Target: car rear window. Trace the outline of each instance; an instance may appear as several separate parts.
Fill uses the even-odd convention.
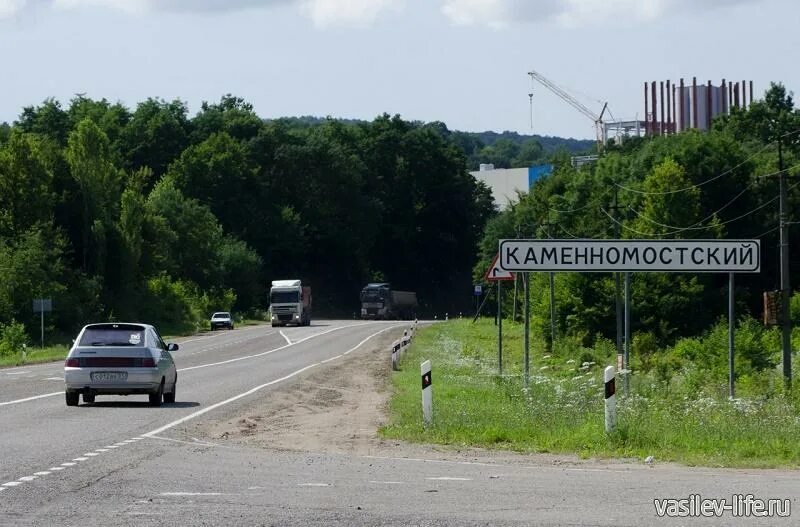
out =
[[[211,317],[214,318],[230,318],[230,314],[226,312],[222,312],[220,313],[216,313]]]
[[[79,342],[79,346],[134,346],[141,347],[145,345],[145,332],[144,328],[137,326],[103,326],[101,327],[90,327],[85,330]]]

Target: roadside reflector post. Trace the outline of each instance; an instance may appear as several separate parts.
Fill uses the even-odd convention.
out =
[[[615,371],[614,366],[607,366],[604,371],[604,386],[605,408],[605,429],[606,433],[612,432],[616,425]]]
[[[400,349],[399,341],[394,341],[392,345],[392,368],[394,371],[398,371],[398,364]]]
[[[431,361],[427,360],[421,364],[422,394],[423,419],[425,426],[430,425],[432,418],[432,400]]]

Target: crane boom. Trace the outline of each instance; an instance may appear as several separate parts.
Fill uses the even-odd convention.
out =
[[[533,70],[529,71],[530,76],[549,89],[557,95],[593,121],[598,121],[600,117],[584,105],[561,88],[539,73]]]
[[[602,119],[602,117],[607,107],[607,102],[603,107],[602,114],[598,115],[557,85],[535,70],[527,72],[531,77],[550,90],[558,96],[594,122],[597,134],[598,148],[600,150],[605,142],[605,128]]]

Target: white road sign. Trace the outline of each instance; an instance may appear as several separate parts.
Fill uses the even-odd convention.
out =
[[[703,272],[720,273],[724,272],[755,273],[760,272],[760,240],[582,240],[578,239],[560,240],[553,239],[537,240],[506,239],[499,242],[500,253],[499,266],[506,271],[566,271],[599,272],[623,271],[640,272]]]

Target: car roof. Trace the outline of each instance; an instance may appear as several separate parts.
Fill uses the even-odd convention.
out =
[[[228,312],[216,312],[211,316],[221,315],[225,315],[230,316],[230,313]]]
[[[84,326],[84,329],[111,329],[134,330],[141,330],[149,328],[153,328],[153,326],[149,324],[139,323],[106,322],[105,322],[103,323],[94,323]]]

